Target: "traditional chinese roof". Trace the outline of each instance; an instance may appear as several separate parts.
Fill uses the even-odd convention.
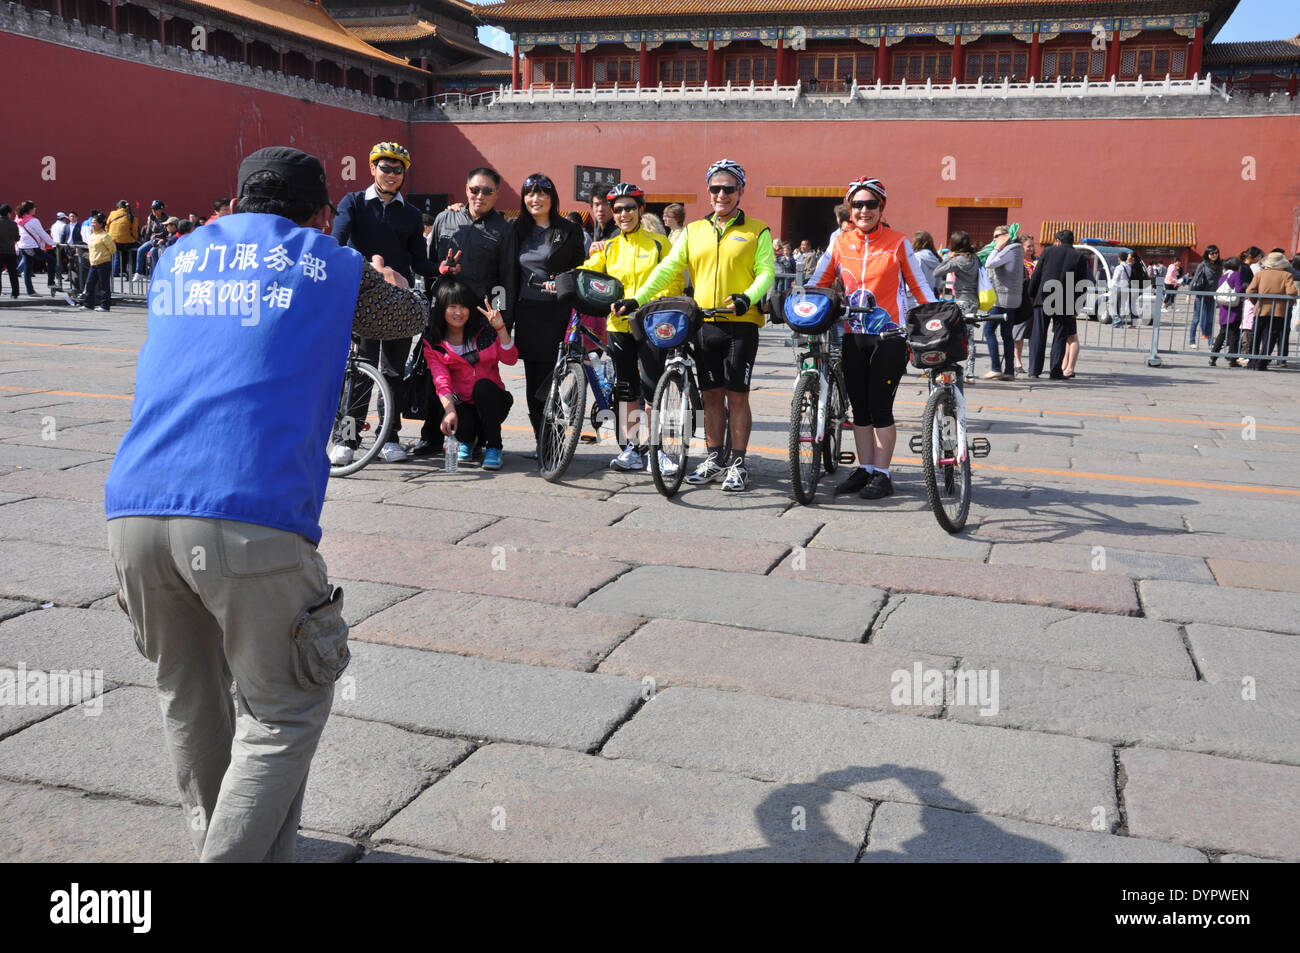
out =
[[[1087,0],[938,0],[504,0],[477,7],[478,18],[488,23],[596,19],[639,19],[677,15],[894,12],[924,13],[946,9],[966,16],[971,10],[1017,7],[1057,8],[1068,14],[1076,10]]]
[[[413,67],[403,59],[381,51],[351,33],[330,15],[318,2],[301,0],[181,0],[186,5],[244,20],[277,32],[291,34],[312,42],[329,46],[366,59],[392,67],[424,74],[423,70]]]
[[[1190,222],[1117,221],[1049,221],[1043,221],[1039,234],[1045,242],[1061,230],[1071,230],[1078,240],[1093,238],[1115,242],[1132,247],[1160,246],[1165,247],[1194,247],[1196,243],[1196,225]]]
[[[1206,46],[1204,61],[1207,65],[1256,63],[1282,61],[1300,61],[1300,34],[1288,40],[1279,40],[1227,43],[1212,43]]]
[[[345,18],[339,22],[354,35],[368,43],[401,42],[426,38],[436,35],[438,31],[436,25],[419,18],[404,22],[383,18],[354,20]]]
[[[438,77],[454,77],[498,75],[510,75],[512,71],[511,58],[507,53],[494,55],[464,62],[438,71]]]

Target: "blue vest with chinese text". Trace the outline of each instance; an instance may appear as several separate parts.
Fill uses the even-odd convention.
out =
[[[325,234],[274,215],[243,213],[222,217],[179,240],[161,255],[149,288],[148,337],[139,355],[131,424],[119,447],[105,486],[107,518],[153,515],[201,517],[249,522],[295,532],[317,544],[329,464],[325,451],[337,409],[363,266],[361,255]]]

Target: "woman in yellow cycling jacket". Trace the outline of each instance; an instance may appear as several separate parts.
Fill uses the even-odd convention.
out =
[[[627,297],[635,296],[651,273],[672,248],[668,237],[646,231],[640,226],[645,202],[644,192],[634,184],[620,182],[608,192],[607,197],[612,206],[619,234],[594,250],[582,267],[609,275],[621,281]],[[662,370],[663,359],[657,349],[644,341],[638,346],[629,329],[628,318],[610,313],[606,325],[608,347],[615,366],[614,400],[620,403],[625,447],[611,463],[612,468],[627,471],[640,470],[646,465],[636,438],[633,417],[642,416],[642,407],[652,403],[654,389]],[[656,297],[682,294],[684,277],[679,271]]]

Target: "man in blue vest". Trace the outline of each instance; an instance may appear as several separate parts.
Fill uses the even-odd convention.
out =
[[[139,356],[132,419],[104,487],[110,547],[119,583],[119,602],[133,623],[137,649],[155,663],[166,738],[192,838],[203,861],[291,861],[308,770],[332,704],[333,685],[350,659],[340,591],[329,585],[324,562],[316,550],[329,463],[326,452],[353,332],[379,339],[410,338],[428,320],[425,300],[377,256],[372,265],[325,233],[332,212],[321,162],[295,149],[274,146],[249,155],[240,166],[237,212],[179,239],[161,255],[150,286],[148,338]]]

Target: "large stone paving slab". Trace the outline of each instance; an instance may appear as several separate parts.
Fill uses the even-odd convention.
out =
[[[1167,840],[1206,849],[1227,851],[1294,862],[1300,861],[1300,769],[1291,766],[1238,761],[1190,753],[1134,748],[1120,752],[1120,763],[1126,777],[1123,793],[1129,831],[1135,836]]]
[[[108,535],[103,506],[99,504],[65,500],[32,498],[0,507],[0,536],[59,544],[108,549]]]
[[[0,490],[23,495],[82,501],[98,504],[102,509],[104,501],[104,476],[77,471],[45,469],[16,471],[0,478]],[[108,536],[106,528],[102,534]]]
[[[928,506],[923,512],[901,513],[891,511],[886,518],[877,513],[828,516],[826,524],[808,544],[810,549],[821,548],[852,552],[960,559],[981,563],[986,560],[990,547],[988,543],[971,538],[976,528],[973,521],[969,524],[967,533],[956,535],[935,532],[936,525]],[[817,506],[817,513],[825,513],[827,507]]]
[[[1195,679],[1196,674],[1177,628],[1172,624],[1136,618],[937,596],[909,594],[893,598],[873,629],[870,644],[952,655],[1021,659],[1075,668],[1179,679]]]
[[[986,715],[974,706],[951,705],[947,714],[953,720],[1072,735],[1117,744],[1134,744],[1195,751],[1232,757],[1300,764],[1300,735],[1294,727],[1300,720],[1300,692],[1276,690],[1244,700],[1241,686],[1230,683],[1208,683],[1084,671],[1030,663],[966,658],[962,668],[996,670],[999,674],[999,697],[997,714]]]
[[[480,750],[376,833],[375,838],[482,858],[517,861],[624,862],[691,861],[853,862],[863,840],[873,806],[863,799],[810,784],[772,785],[753,780],[653,764],[610,760],[571,752],[493,744]],[[804,830],[791,820],[804,819]]]
[[[64,605],[87,605],[117,591],[117,584],[111,562],[104,551],[80,547],[55,545],[25,540],[0,540],[0,596],[43,603],[49,601]]]
[[[323,509],[321,524],[323,532],[328,535],[334,532],[431,541],[452,544],[496,521],[496,517],[479,513],[431,512],[371,502],[347,501],[329,501]]]
[[[607,756],[734,773],[781,783],[808,783],[865,797],[1010,816],[1065,827],[1089,830],[1094,808],[1103,807],[1106,818],[1116,819],[1112,748],[1090,741],[995,728],[959,725],[944,721],[683,687],[661,691],[607,742],[601,752]]]
[[[626,565],[600,558],[515,550],[500,545],[491,548],[458,546],[442,543],[356,534],[336,533],[323,537],[319,550],[333,574],[349,578],[418,588],[522,598],[562,605],[574,605],[625,571]]]
[[[884,602],[884,593],[877,589],[834,585],[801,579],[775,579],[767,576],[654,566],[636,568],[583,601],[582,608],[600,611],[632,613],[652,618],[684,619],[848,641],[860,641]]]
[[[331,576],[331,583],[344,590],[344,618],[349,626],[355,626],[364,620],[415,595],[419,591],[414,588],[335,578]]]
[[[1205,863],[1207,858],[1196,850],[1164,843],[1104,833],[1078,831],[998,817],[945,810],[917,805],[887,802],[877,807],[861,863]]]
[[[22,614],[33,610],[37,608],[37,604],[32,602],[28,602],[5,599],[0,599],[0,621],[15,617]]]
[[[1216,581],[1204,558],[1142,552],[1136,549],[1056,543],[1027,543],[1015,544],[1001,543],[993,546],[988,558],[991,565],[1018,565],[1038,569],[1054,569],[1076,571],[1091,571],[1094,565],[1101,565],[1105,571],[1119,573],[1138,578],[1155,578],[1212,584]]]
[[[352,639],[461,655],[589,671],[644,620],[634,616],[615,615],[496,596],[426,592],[376,615],[351,631]]]
[[[620,503],[555,495],[514,491],[496,491],[487,487],[456,485],[424,485],[400,496],[393,501],[400,506],[504,516],[514,516],[581,527],[607,526],[626,516],[633,508]]]
[[[63,670],[101,670],[105,678],[115,682],[154,687],[156,666],[143,657],[136,648],[132,626],[125,614],[114,604],[112,611],[58,607],[30,612],[0,624],[0,662],[15,665],[21,662],[32,668]]]
[[[1231,627],[1191,624],[1185,628],[1192,655],[1203,678],[1209,682],[1234,683],[1242,689],[1251,684],[1258,693],[1270,693],[1278,690],[1294,692],[1300,685],[1300,652],[1295,636]]]
[[[1199,585],[1169,581],[1151,580],[1138,583],[1141,598],[1148,617],[1183,623],[1201,622],[1227,626],[1247,624],[1254,629],[1300,635],[1300,593],[1281,592]]]
[[[69,449],[65,450],[50,446],[33,447],[9,443],[0,443],[0,467],[55,469],[65,469],[106,459],[107,454]]]
[[[806,579],[857,586],[879,586],[895,592],[917,592],[1003,602],[1018,602],[1105,613],[1136,614],[1138,606],[1130,578],[1110,573],[1082,573],[1045,570],[1030,572],[1018,567],[997,567],[955,559],[933,559],[892,555],[887,556],[809,549],[806,553],[794,552],[772,573],[778,577]]]
[[[776,632],[765,632],[690,621],[654,620],[623,642],[597,670],[602,673],[626,675],[640,679],[651,678],[656,689],[677,685],[736,690],[758,695],[936,716],[940,707],[919,705],[896,706],[890,696],[898,672],[908,676],[917,661],[927,668],[951,668],[955,659],[900,649],[843,643]]]
[[[663,565],[764,574],[790,550],[785,544],[734,540],[698,534],[681,534],[634,528],[621,523],[608,527],[577,529],[539,521],[507,517],[461,540],[462,545],[490,548],[495,545],[524,549],[603,557],[646,565]]]
[[[1219,585],[1227,587],[1252,588],[1288,592],[1300,592],[1300,572],[1292,565],[1269,562],[1252,562],[1213,558],[1207,561]]]
[[[498,662],[359,642],[352,644],[353,661],[347,673],[355,679],[355,700],[335,691],[335,712],[440,734],[593,750],[641,701],[641,683],[631,679]]]
[[[806,545],[826,521],[818,514],[802,506],[791,509],[792,503],[788,498],[772,494],[758,499],[748,499],[750,494],[727,494],[711,485],[680,494],[671,501],[644,493],[634,497],[641,506],[618,524],[626,528],[769,542],[787,545]],[[614,500],[628,499],[628,493],[619,493]],[[742,502],[733,502],[734,497],[746,497]]]

